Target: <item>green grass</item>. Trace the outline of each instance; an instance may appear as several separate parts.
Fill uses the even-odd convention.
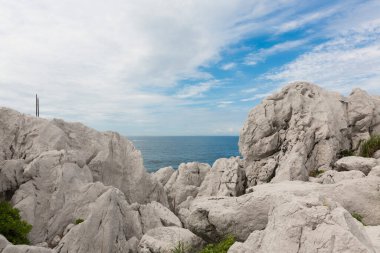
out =
[[[309,172],[309,176],[312,177],[316,177],[321,174],[325,172],[325,170],[321,170],[315,169],[317,170],[313,170]]]
[[[179,241],[176,246],[172,249],[171,249],[170,253],[187,253],[191,251],[189,247],[186,246],[184,242]]]
[[[378,150],[380,150],[380,135],[373,135],[367,140],[361,143],[359,155],[363,157],[372,157],[374,153]]]
[[[355,155],[353,150],[347,149],[343,150],[342,150],[339,152],[337,157],[340,159],[341,158],[349,156],[353,156]]]
[[[78,218],[77,220],[76,218],[75,224],[79,224],[83,222],[84,222],[84,220],[80,218]]]
[[[10,242],[14,244],[30,244],[30,243],[27,237],[28,233],[32,230],[32,226],[25,221],[21,220],[20,214],[18,209],[14,208],[7,202],[2,201],[0,204],[0,233]]]
[[[228,249],[234,244],[235,240],[236,239],[232,236],[230,235],[218,243],[214,244],[208,244],[205,248],[200,251],[200,253],[227,253]]]
[[[363,220],[362,222],[363,218],[362,215],[361,215],[358,213],[354,212],[350,215],[352,215],[352,217],[356,219],[364,225]]]

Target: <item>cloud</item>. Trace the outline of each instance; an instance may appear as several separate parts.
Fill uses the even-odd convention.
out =
[[[216,86],[219,82],[216,80],[213,80],[205,82],[195,85],[188,86],[184,88],[177,93],[177,97],[180,98],[184,98],[197,97],[203,95],[203,93],[207,92],[208,91],[212,88]]]
[[[279,53],[288,51],[301,46],[307,43],[307,39],[303,39],[301,40],[288,41],[281,43],[277,44],[269,48],[266,48],[260,49],[256,52],[250,53],[245,57],[244,63],[247,65],[255,65],[258,63],[263,61],[268,57]]]
[[[236,63],[230,62],[232,63],[228,63],[221,66],[221,69],[227,71],[235,68],[236,67]]]
[[[245,102],[251,101],[255,101],[261,99],[262,99],[272,94],[269,92],[267,93],[262,93],[254,95],[253,97],[241,99],[240,101]]]

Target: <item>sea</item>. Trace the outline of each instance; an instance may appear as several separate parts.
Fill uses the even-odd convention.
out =
[[[197,161],[198,162],[207,163],[211,165],[219,158],[228,158],[232,156],[240,156],[238,148],[239,136],[131,136],[127,138],[132,141],[137,149],[141,151],[144,161],[144,166],[149,172],[153,172],[163,167],[170,166],[177,169],[180,163]]]

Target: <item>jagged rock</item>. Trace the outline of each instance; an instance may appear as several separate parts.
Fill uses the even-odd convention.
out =
[[[369,174],[367,175],[370,176],[375,176],[380,177],[380,166],[375,166],[377,167],[372,168]]]
[[[285,253],[302,252],[313,252],[352,253],[364,252],[375,253],[374,247],[362,224],[354,219],[349,212],[348,212],[335,202],[320,196],[311,194],[312,195],[304,197],[280,198],[276,199],[269,211],[268,224],[264,230],[254,231],[244,243],[237,242],[229,249],[228,253],[246,253],[250,252],[263,253],[281,252]]]
[[[167,193],[170,204],[173,210],[176,210],[177,207],[189,197],[196,197],[198,193],[199,188],[205,177],[207,173],[211,168],[210,165],[205,163],[191,162],[189,163],[184,163],[180,164],[179,168],[172,174],[169,180],[165,185],[165,189]]]
[[[271,205],[275,198],[289,198],[289,196],[303,196],[313,193],[317,193],[324,197],[330,198],[337,202],[350,212],[355,212],[363,216],[363,222],[368,225],[380,225],[380,214],[377,209],[380,205],[380,196],[378,193],[380,182],[380,178],[376,177],[366,177],[364,178],[340,181],[339,184],[324,184],[296,181],[289,181],[273,184],[263,184],[258,186],[252,187],[253,192],[237,197],[209,197],[197,198],[191,202],[187,211],[181,210],[180,217],[186,227],[199,236],[210,241],[216,241],[229,234],[234,235],[240,241],[246,240],[250,233],[255,230],[261,230],[265,228],[268,221],[268,213]]]
[[[204,244],[203,240],[194,234],[190,231],[186,229],[177,227],[161,227],[150,230],[142,237],[138,247],[138,252],[143,253],[154,253],[169,252],[175,248],[179,243],[183,243],[186,248],[191,248],[195,252],[201,248]]]
[[[200,187],[199,192],[197,196],[239,196],[243,194],[245,190],[245,173],[243,167],[243,163],[239,157],[231,157],[230,159],[222,158],[215,161],[211,169],[207,174]]]
[[[115,186],[124,192],[129,202],[147,203],[154,200],[167,205],[167,201],[164,190],[152,176],[145,171],[140,151],[136,150],[130,141],[116,133],[112,132],[98,132],[79,123],[68,123],[61,120],[48,120],[34,117],[19,113],[13,110],[1,107],[0,110],[0,129],[2,129],[0,136],[0,161],[9,160],[16,160],[23,159],[25,163],[29,163],[39,156],[43,152],[55,150],[65,150],[67,154],[66,157],[68,162],[76,163],[80,168],[87,166],[90,170],[94,181],[100,181],[107,185]],[[23,180],[17,180],[19,186]],[[16,172],[20,170],[16,165]]]
[[[34,246],[22,245],[14,245],[9,242],[4,236],[0,234],[0,253],[53,253],[53,250],[43,247]]]
[[[160,169],[157,171],[153,173],[154,178],[155,178],[163,185],[165,185],[167,183],[171,176],[175,171],[172,166],[168,166],[170,167],[165,167]]]
[[[373,158],[369,158],[354,156],[347,156],[349,157],[344,157],[338,160],[335,164],[337,170],[349,170],[347,171],[354,170],[358,170],[362,172],[367,175],[370,171],[371,169],[377,165],[377,160]]]
[[[54,247],[56,247],[59,243],[61,239],[62,238],[58,235],[54,236],[54,237],[51,242],[51,246]]]
[[[346,180],[365,177],[365,174],[362,172],[357,170],[347,171],[343,171],[339,172],[334,170],[330,170],[323,173],[317,178],[313,181],[315,182],[325,184],[333,184],[341,181]]]
[[[333,92],[326,91],[315,85],[301,82],[292,84],[284,88],[280,92],[268,97],[251,111],[240,135],[239,146],[241,153],[245,159],[245,168],[249,186],[272,181],[277,182],[285,180],[302,180],[307,181],[311,171],[331,169],[331,165],[335,162],[338,152],[350,149],[356,150],[360,141],[369,138],[369,133],[375,134],[380,132],[380,98],[368,95],[366,92],[356,89],[347,98]]]
[[[27,180],[23,174],[25,163],[21,158],[16,160],[10,160],[0,161],[0,200],[10,200],[10,199],[19,186]]]
[[[366,226],[364,227],[366,231],[368,236],[371,240],[375,250],[375,252],[379,253],[380,251],[380,226]]]

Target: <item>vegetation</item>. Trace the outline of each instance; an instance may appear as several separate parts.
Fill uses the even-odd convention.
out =
[[[18,209],[12,207],[8,202],[2,201],[0,204],[0,233],[7,238],[7,240],[14,244],[28,244],[30,243],[27,237],[28,233],[32,230],[32,226],[25,221],[21,220],[20,214]]]
[[[354,151],[349,149],[344,149],[346,150],[342,150],[339,152],[337,157],[340,158],[346,157],[349,156],[354,156]]]
[[[309,172],[309,176],[312,177],[316,177],[321,174],[325,172],[325,170],[321,170],[318,169],[314,170],[313,170]]]
[[[235,239],[231,234],[224,239],[218,243],[214,244],[208,244],[204,249],[199,252],[201,253],[227,253],[228,249],[234,244],[235,240]]]
[[[78,218],[77,220],[76,218],[75,224],[79,224],[83,222],[84,220],[80,218]]]
[[[180,241],[179,241],[175,247],[169,252],[172,253],[187,253],[191,251],[191,249],[184,244],[186,243],[184,243]]]
[[[364,225],[363,220],[362,222],[363,218],[362,215],[359,214],[355,212],[354,212],[350,215],[352,215],[352,217],[356,219]]]
[[[373,135],[371,138],[361,143],[359,155],[363,157],[372,157],[374,153],[378,150],[380,150],[380,135]]]

